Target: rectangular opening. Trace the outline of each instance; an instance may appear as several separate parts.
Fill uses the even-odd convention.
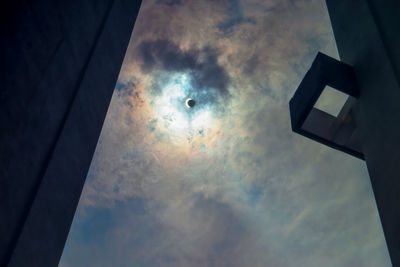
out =
[[[325,86],[325,87],[317,101],[314,106],[314,107],[331,115],[337,117],[347,100],[349,96],[350,95],[348,95],[329,86]]]

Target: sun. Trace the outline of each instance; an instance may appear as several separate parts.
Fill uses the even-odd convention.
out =
[[[185,106],[188,108],[193,108],[195,106],[196,102],[191,98],[187,98],[185,102]]]
[[[167,133],[178,142],[178,139],[186,140],[193,137],[196,133],[204,133],[215,127],[216,118],[214,116],[213,107],[207,104],[197,103],[195,96],[196,96],[196,88],[194,88],[190,74],[186,73],[177,73],[168,75],[168,79],[163,79],[163,83],[159,94],[153,97],[153,108],[154,114],[158,122],[159,129],[165,133]]]

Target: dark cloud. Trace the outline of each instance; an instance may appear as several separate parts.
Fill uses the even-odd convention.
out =
[[[135,82],[131,81],[129,81],[125,83],[119,82],[117,82],[115,89],[118,93],[119,95],[126,94],[131,94],[132,92],[136,87],[136,86]]]
[[[138,91],[137,90],[137,82],[135,77],[131,77],[131,80],[123,82],[119,81],[117,83],[115,87],[115,91],[117,96],[121,99],[123,104],[131,108],[133,107],[133,105],[131,99],[135,99],[138,102],[143,102]]]
[[[171,6],[176,5],[181,5],[183,4],[181,0],[157,0],[156,3],[159,4]]]
[[[160,70],[166,72],[178,72],[187,73],[190,75],[195,93],[201,97],[205,97],[210,101],[214,101],[220,97],[225,97],[229,95],[228,87],[230,82],[230,78],[225,68],[218,63],[218,51],[211,47],[205,47],[201,49],[196,49],[182,50],[175,44],[168,40],[153,40],[149,41],[143,41],[139,46],[138,52],[141,59],[141,70],[146,73],[156,70]],[[168,79],[168,77],[155,77],[163,83],[162,79]]]
[[[254,55],[246,61],[244,66],[243,69],[243,73],[246,75],[252,75],[256,69],[260,62],[259,63],[259,58],[255,55]]]
[[[230,7],[228,8],[226,12],[228,16],[228,19],[218,24],[218,29],[224,33],[227,34],[233,32],[234,27],[241,24],[248,23],[252,24],[256,24],[257,22],[254,18],[250,17],[245,17],[243,13],[243,11],[240,5],[240,1],[238,0],[229,0]]]
[[[140,54],[142,61],[141,67],[143,72],[149,72],[155,68],[161,68],[167,71],[183,71],[191,69],[195,69],[198,59],[198,51],[182,51],[177,45],[173,43],[168,40],[150,40],[148,41],[143,41],[139,46],[138,50]]]
[[[157,123],[157,119],[153,119],[149,121],[147,125],[148,128],[150,132],[154,132],[156,129]]]

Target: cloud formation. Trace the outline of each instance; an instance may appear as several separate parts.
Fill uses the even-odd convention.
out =
[[[156,3],[159,4],[167,5],[171,6],[176,5],[181,5],[183,4],[181,0],[157,0]]]
[[[140,66],[143,73],[148,73],[155,69],[161,70],[167,72],[177,72],[188,73],[192,79],[193,86],[195,91],[204,90],[204,96],[211,97],[217,98],[216,94],[224,96],[228,95],[228,88],[230,79],[226,71],[218,62],[218,54],[217,50],[210,47],[205,47],[199,50],[197,49],[182,50],[175,44],[168,40],[154,40],[150,41],[143,41],[139,46],[137,50],[137,57],[142,59]],[[154,80],[160,79],[160,77],[153,77]]]
[[[334,56],[337,54],[324,1],[259,1],[155,1],[144,1],[112,100],[60,266],[275,266],[279,267],[300,266],[390,266],[367,173],[363,162],[291,133],[288,110],[288,101],[318,51]],[[193,88],[209,97],[214,91],[217,99],[226,99],[223,112],[215,112],[209,131],[193,134],[188,130],[178,132],[163,128],[156,103],[168,83],[181,73],[190,76]]]
[[[238,0],[229,0],[229,5],[230,5],[226,12],[228,18],[218,24],[218,29],[224,33],[227,34],[232,33],[234,29],[234,27],[245,23],[256,24],[256,19],[255,19],[251,17],[246,17],[243,15],[243,11],[240,5],[240,1]]]

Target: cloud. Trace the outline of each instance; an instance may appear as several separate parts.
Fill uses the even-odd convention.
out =
[[[334,57],[336,52],[324,1],[247,0],[245,5],[237,1],[185,1],[184,5],[153,5],[158,1],[144,1],[117,87],[113,97],[89,173],[71,234],[72,238],[68,256],[72,266],[236,266],[343,266],[390,266],[379,220],[365,166],[362,162],[302,137],[291,132],[288,110],[288,101],[319,49]],[[195,89],[212,94],[214,89],[217,99],[228,99],[225,110],[215,116],[218,125],[213,132],[205,132],[195,138],[175,140],[173,131],[161,131],[159,119],[155,117],[154,99],[159,96],[149,93],[155,88],[161,91],[162,84],[171,80],[178,72],[190,75]],[[92,229],[91,224],[102,225],[102,217],[92,215],[102,209],[109,211],[104,228],[105,240],[95,245],[87,245],[75,231]],[[224,22],[230,34],[221,35],[221,26]],[[258,24],[248,23],[242,19],[252,17]]]
[[[141,58],[141,68],[144,73],[147,73],[155,69],[160,69],[169,72],[188,72],[193,78],[196,87],[201,88],[205,88],[209,90],[215,89],[219,93],[224,96],[228,94],[228,87],[230,82],[230,78],[226,71],[218,62],[218,51],[214,48],[208,46],[201,49],[196,49],[192,48],[187,50],[180,49],[179,46],[168,40],[164,39],[165,40],[159,40],[143,41],[139,46],[137,52],[137,56]]]
[[[218,29],[224,33],[227,34],[232,33],[234,29],[234,27],[243,24],[247,23],[251,24],[256,25],[257,23],[256,19],[251,17],[246,17],[243,15],[243,11],[240,5],[240,0],[229,0],[229,5],[230,5],[226,12],[228,18],[218,24]]]
[[[176,5],[181,5],[184,3],[180,0],[157,0],[156,3],[159,4],[171,6]]]

